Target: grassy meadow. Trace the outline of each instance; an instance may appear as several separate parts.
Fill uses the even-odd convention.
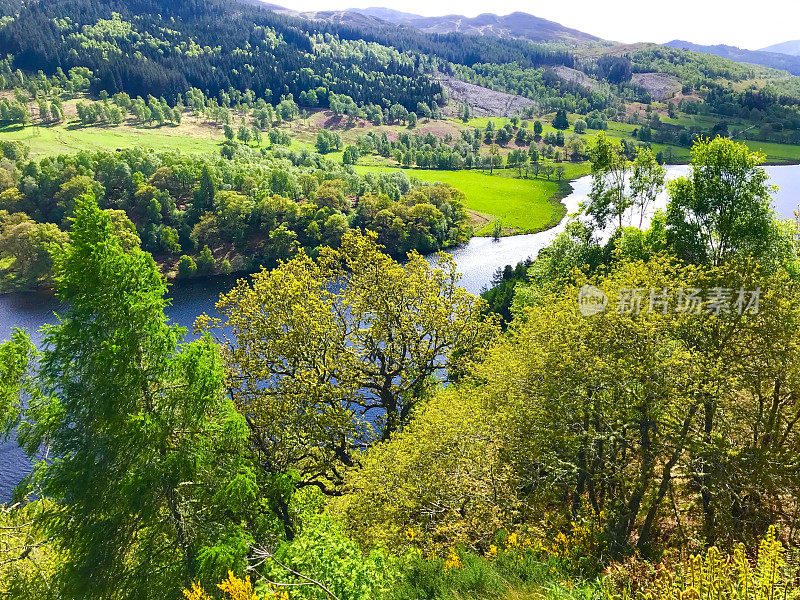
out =
[[[62,123],[49,126],[13,126],[0,128],[0,141],[20,141],[29,148],[31,157],[37,157],[77,152],[81,150],[94,150],[138,147],[137,146],[152,148],[158,151],[179,150],[189,153],[205,153],[218,151],[219,142],[223,139],[222,132],[213,127],[186,123],[176,126],[146,127],[129,125],[84,127],[71,123]]]
[[[512,176],[512,172],[495,171],[493,175],[475,170],[451,171],[415,169],[404,169],[409,177],[431,182],[439,182],[449,184],[463,191],[466,197],[466,207],[471,212],[477,235],[487,235],[491,232],[493,223],[497,220],[501,222],[504,234],[532,233],[546,229],[559,222],[563,215],[563,207],[558,200],[562,192],[569,188],[567,183],[537,179],[520,179]],[[396,170],[391,167],[356,165],[355,169],[361,172]]]

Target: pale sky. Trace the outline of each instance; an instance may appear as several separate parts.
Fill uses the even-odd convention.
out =
[[[489,3],[470,0],[405,0],[401,3],[377,0],[266,0],[296,10],[336,10],[354,7],[361,8],[380,6],[427,16],[462,14],[472,17],[485,12],[506,14],[517,11],[526,12],[607,39],[623,42],[645,41],[663,43],[677,38],[701,44],[714,44],[723,43],[750,49],[755,49],[790,40],[800,39],[800,0],[632,0],[562,0],[534,2],[519,0],[493,0]]]

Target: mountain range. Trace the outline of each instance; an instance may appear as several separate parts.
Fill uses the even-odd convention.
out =
[[[769,52],[780,53],[795,56],[800,56],[800,40],[793,40],[777,44],[761,49],[762,51]]]
[[[701,45],[682,40],[673,40],[664,45],[674,48],[712,54],[738,62],[749,63],[787,71],[794,75],[800,75],[800,56],[766,50],[753,51],[727,45]],[[800,46],[800,42],[788,42],[777,47],[786,45],[790,48],[793,43]]]
[[[558,41],[573,43],[600,41],[598,37],[574,29],[568,28],[558,23],[521,12],[516,12],[503,16],[486,13],[470,18],[460,15],[451,15],[428,17],[382,8],[369,8],[365,9],[350,9],[350,11],[398,24],[413,26],[427,33],[445,33],[458,32],[477,35],[485,35],[503,38],[507,37],[527,39],[535,42]]]
[[[450,15],[429,17],[384,7],[357,8],[335,11],[299,11],[272,4],[266,4],[257,0],[243,0],[249,3],[259,5],[280,13],[332,22],[359,25],[367,25],[371,23],[389,23],[394,25],[412,27],[426,33],[443,34],[454,33],[501,38],[515,38],[538,42],[560,42],[575,45],[603,41],[597,36],[564,26],[559,23],[521,12],[502,15],[486,13],[473,17]],[[673,40],[665,46],[715,55],[738,62],[754,64],[787,71],[792,74],[800,76],[800,40],[784,42],[759,50],[748,50],[728,45],[702,45],[683,40]]]
[[[567,27],[555,22],[522,12],[516,12],[508,15],[482,14],[472,18],[459,15],[451,15],[428,17],[386,8],[376,7],[364,9],[350,9],[339,11],[309,11],[303,12],[272,4],[249,0],[248,3],[259,5],[274,11],[290,15],[343,23],[363,24],[371,20],[380,21],[402,26],[410,26],[427,33],[447,34],[457,32],[466,34],[502,38],[516,38],[529,40],[535,42],[561,42],[572,44],[600,41],[599,37]]]

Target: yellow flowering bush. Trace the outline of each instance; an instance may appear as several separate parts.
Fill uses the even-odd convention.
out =
[[[243,579],[238,578],[230,571],[227,578],[216,586],[227,595],[225,600],[289,600],[290,596],[288,591],[277,586],[273,585],[268,586],[266,595],[261,597],[257,596],[251,583],[249,576],[247,576]],[[212,600],[212,597],[201,587],[196,583],[192,583],[191,589],[184,589],[183,594],[186,600]]]
[[[800,597],[797,565],[791,565],[787,559],[785,550],[773,526],[768,532],[760,544],[757,558],[753,564],[748,558],[744,546],[740,544],[731,554],[724,554],[716,547],[709,548],[705,554],[694,555],[675,564],[666,563],[654,568],[641,561],[629,561],[624,564],[616,564],[607,569],[603,581],[604,596],[617,600],[790,600]]]
[[[571,522],[567,531],[561,531],[557,533],[549,545],[543,546],[543,550],[560,563],[565,570],[572,573],[587,572],[599,568],[605,548],[602,523],[603,515],[602,512],[595,518],[587,518]]]
[[[444,562],[444,567],[445,571],[449,571],[455,569],[459,569],[463,568],[463,564],[460,557],[453,548],[450,548],[448,555]]]
[[[249,576],[242,579],[237,577],[229,570],[227,579],[216,586],[225,593],[230,600],[260,600],[254,592]],[[182,591],[186,600],[212,600],[211,596],[206,593],[204,589],[197,584],[193,583],[191,589]]]

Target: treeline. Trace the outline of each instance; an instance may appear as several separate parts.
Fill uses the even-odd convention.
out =
[[[138,0],[134,2],[102,2],[98,0],[48,0],[42,3],[27,5],[0,32],[0,45],[13,60],[14,69],[55,73],[58,68],[86,67],[94,72],[93,93],[104,90],[110,94],[123,91],[133,96],[162,96],[172,101],[193,86],[213,97],[230,88],[254,91],[258,97],[275,101],[286,93],[296,96],[321,86],[334,92],[348,94],[362,103],[383,103],[387,97],[413,111],[419,101],[431,103],[441,101],[439,84],[416,71],[414,64],[392,58],[387,63],[373,53],[360,56],[316,52],[312,38],[318,31],[312,22],[288,18],[244,4],[237,6],[235,11],[227,4],[210,0],[187,2],[168,0]]]
[[[27,161],[22,148],[8,142],[0,171],[0,282],[4,290],[34,287],[48,283],[53,259],[73,215],[76,199],[90,191],[103,209],[112,211],[116,224],[130,236],[129,243],[153,253],[168,271],[177,270],[179,276],[248,271],[291,257],[302,248],[313,256],[320,246],[338,246],[344,234],[351,229],[375,231],[390,254],[403,255],[412,249],[426,254],[466,241],[471,234],[463,204],[463,194],[453,188],[410,182],[404,173],[359,175],[307,151],[265,156],[240,146],[235,150],[235,160],[204,158],[139,150],[87,152]]]
[[[395,140],[390,140],[385,132],[372,132],[358,137],[355,145],[345,148],[344,164],[352,164],[361,156],[373,154],[393,159],[402,166],[446,170],[477,169],[493,170],[498,167],[507,166],[527,169],[529,161],[535,177],[542,170],[550,178],[554,171],[547,166],[537,164],[542,157],[560,162],[567,160],[579,161],[585,158],[587,144],[582,134],[587,131],[587,123],[581,119],[575,122],[575,132],[567,137],[563,130],[543,134],[543,125],[539,120],[532,124],[513,116],[507,125],[497,128],[491,120],[484,128],[463,129],[457,140],[450,134],[439,137],[429,133],[424,134],[405,132],[400,133]],[[328,138],[334,139],[335,134],[321,132],[318,136],[317,148],[332,148]],[[603,121],[591,121],[599,127],[603,125]],[[480,151],[488,147],[486,154]],[[502,153],[501,149],[507,149],[508,153]]]

